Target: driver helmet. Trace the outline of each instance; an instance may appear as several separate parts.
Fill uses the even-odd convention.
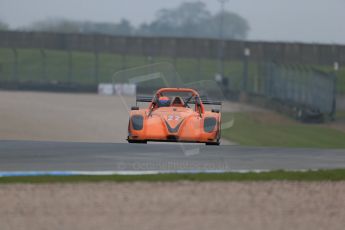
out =
[[[159,96],[158,102],[158,106],[161,107],[166,107],[170,106],[171,101],[169,97],[165,96],[161,96],[160,98]]]

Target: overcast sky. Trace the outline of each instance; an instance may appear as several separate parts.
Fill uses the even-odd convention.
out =
[[[247,19],[251,27],[249,38],[251,40],[288,41],[312,42],[325,43],[336,43],[345,44],[345,0],[229,0],[226,5],[226,9],[237,13]],[[154,19],[156,11],[162,8],[168,8],[175,7],[186,0],[0,0],[0,20],[10,24],[11,28],[16,28],[38,20],[49,18],[64,18],[78,20],[85,20],[101,22],[117,22],[122,18],[129,19],[134,25],[138,25],[143,22],[149,22]],[[210,11],[214,13],[219,11],[220,6],[218,0],[203,0],[207,5]]]

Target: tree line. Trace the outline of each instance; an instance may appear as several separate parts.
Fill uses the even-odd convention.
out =
[[[143,23],[139,26],[135,26],[127,19],[123,19],[116,23],[111,23],[105,22],[103,23],[87,21],[77,21],[65,19],[52,19],[36,21],[19,29],[26,31],[39,31],[88,34],[103,34],[129,36],[158,36],[181,37],[191,37],[218,38],[221,36],[226,39],[245,39],[250,29],[249,25],[246,19],[233,12],[225,11],[213,14],[209,11],[204,3],[199,1],[193,2],[185,2],[174,8],[168,9],[162,9],[157,12],[154,21],[147,23]],[[8,29],[8,26],[4,23],[0,23],[0,29]],[[223,20],[223,26],[221,30],[221,20]]]

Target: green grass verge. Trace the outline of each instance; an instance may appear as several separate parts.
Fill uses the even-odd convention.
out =
[[[236,181],[240,182],[245,181],[271,181],[275,180],[282,181],[341,181],[345,180],[345,169],[336,169],[332,170],[324,170],[300,172],[278,171],[256,173],[252,172],[248,173],[234,173],[196,174],[168,174],[146,175],[132,175],[128,176],[124,175],[102,176],[41,176],[19,177],[4,177],[0,178],[0,184],[15,183],[32,183],[36,184],[45,183],[60,183],[105,182],[167,182],[188,181],[203,182],[222,181],[227,182]]]
[[[345,119],[345,111],[337,111],[336,114],[336,119],[340,120],[338,119],[342,120]]]
[[[253,114],[243,113],[236,113],[234,114],[224,114],[224,120],[229,119],[230,116],[234,116],[235,121],[234,125],[231,129],[227,129],[221,132],[223,137],[242,145],[253,146],[266,146],[289,147],[314,148],[345,148],[345,133],[334,129],[318,125],[309,124],[291,123],[286,124],[282,123],[278,123],[264,122],[255,120],[255,116],[265,116],[265,113],[262,114],[258,113]]]

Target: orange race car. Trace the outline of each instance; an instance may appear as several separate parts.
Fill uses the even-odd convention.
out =
[[[206,112],[205,105],[221,105],[221,101],[212,101],[202,97],[194,90],[189,88],[162,88],[156,92],[153,97],[137,96],[136,103],[141,102],[146,102],[150,103],[148,108],[144,109],[140,109],[137,105],[131,108],[128,129],[128,137],[127,139],[129,143],[147,143],[147,141],[178,142],[191,142],[204,143],[207,145],[219,145],[221,136],[221,115],[220,110],[214,109]]]

